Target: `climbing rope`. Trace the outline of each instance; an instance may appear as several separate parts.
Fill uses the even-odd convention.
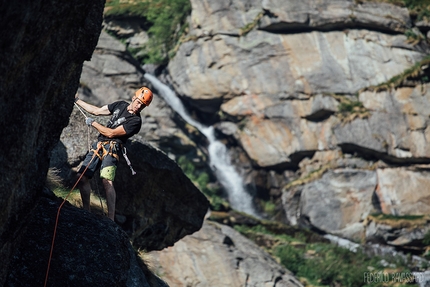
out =
[[[97,195],[99,199],[103,215],[107,216],[107,215],[104,210],[103,201],[102,203],[101,195],[99,190],[99,186],[97,182],[94,184],[96,185],[96,189]],[[100,176],[100,170],[99,172],[99,178]]]
[[[103,202],[102,204],[101,196],[99,190],[97,182],[96,184],[96,189],[98,198],[99,196],[100,203],[102,210],[103,214],[106,215],[104,211]],[[87,134],[88,149],[91,150],[90,135],[90,128],[88,125]],[[89,118],[87,116],[81,108],[75,102],[74,104],[82,114],[85,118],[85,119]]]
[[[87,132],[87,141],[89,151],[91,149],[90,136],[90,128],[88,125]],[[76,104],[76,101],[74,104],[83,115],[85,118],[85,119],[89,118],[87,116],[79,106],[79,105]]]
[[[56,233],[58,225],[59,217],[61,209],[72,192],[76,187],[84,174],[95,157],[96,153],[94,153],[90,161],[87,165],[83,172],[81,174],[72,188],[69,192],[67,196],[64,198],[57,211],[56,220],[55,222],[53,235],[51,245],[50,252],[47,269],[45,279],[44,286],[46,287],[49,273],[52,256],[53,252]]]
[[[100,146],[98,145],[96,150],[95,150],[91,159],[79,177],[74,185],[65,198],[64,198],[57,211],[56,220],[55,222],[53,235],[51,245],[49,257],[46,274],[44,283],[44,287],[46,287],[49,275],[50,268],[52,257],[54,246],[56,235],[59,219],[59,217],[61,209],[67,200],[70,195],[76,187],[92,162],[99,152]],[[88,127],[88,131],[87,136],[89,151],[91,150],[90,139],[90,127]],[[87,117],[86,115],[79,106],[75,103],[75,105],[84,116],[86,119]],[[99,191],[98,194],[100,201],[103,213],[104,213],[104,208],[101,199]]]

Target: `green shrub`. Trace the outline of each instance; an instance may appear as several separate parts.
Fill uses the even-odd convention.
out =
[[[309,244],[305,247],[301,246],[297,247],[293,245],[284,245],[278,246],[275,250],[275,254],[280,260],[281,264],[294,273],[296,277],[306,278],[309,281],[319,285],[340,286],[363,286],[363,275],[370,270],[373,272],[382,272],[386,269],[381,263],[383,258],[377,257],[370,258],[361,251],[353,252],[341,247],[329,244],[319,243],[314,244]],[[383,286],[381,281],[380,285],[375,283],[371,286]],[[403,266],[403,272],[407,272],[408,270]],[[399,267],[399,261],[396,266]]]
[[[364,108],[363,104],[359,101],[358,100],[356,101],[349,101],[341,102],[338,107],[340,113],[341,112],[354,112],[355,110]]]
[[[196,181],[197,185],[201,187],[206,187],[208,185],[209,181],[209,175],[205,172],[203,172],[199,174],[198,175],[195,181]]]
[[[369,257],[360,250],[353,252],[345,248],[330,244],[322,243],[314,243],[316,244],[298,245],[298,247],[291,244],[280,245],[275,248],[274,255],[278,257],[282,265],[294,273],[296,277],[303,278],[310,282],[319,286],[363,286],[365,282],[363,276],[372,269],[372,273],[383,272],[387,272],[387,268],[382,265],[383,259],[387,262],[390,262],[394,268],[401,268],[403,273],[410,273],[403,260],[399,260],[379,257],[380,256]],[[372,286],[385,286],[383,281],[378,283],[372,283]],[[387,275],[387,278],[391,276]]]
[[[411,14],[417,17],[417,20],[421,20],[425,19],[429,20],[430,18],[430,13],[429,9],[430,4],[430,0],[403,0],[405,6],[409,9]]]
[[[107,0],[106,7],[105,17],[136,17],[141,18],[144,24],[149,27],[148,32],[150,39],[146,47],[142,47],[146,54],[139,59],[144,63],[164,64],[168,62],[169,58],[174,57],[174,52],[172,52],[182,35],[184,35],[188,27],[187,18],[191,13],[191,5],[189,0],[155,0],[149,1],[139,0],[122,3],[118,0]],[[139,51],[133,51],[135,55]]]
[[[388,90],[396,88],[402,85],[404,80],[411,79],[419,81],[422,83],[427,83],[429,79],[428,72],[426,68],[430,63],[430,56],[425,56],[422,60],[406,70],[400,74],[394,76],[386,82],[380,84],[374,87],[369,88],[377,91],[384,90]]]
[[[427,246],[429,246],[430,244],[430,229],[424,236],[423,240],[423,244]]]
[[[271,215],[273,215],[274,214],[276,210],[276,206],[275,203],[274,203],[270,201],[265,201],[263,207],[265,212]]]
[[[180,156],[177,161],[178,164],[187,177],[208,197],[211,205],[211,209],[216,211],[223,209],[226,203],[224,199],[220,195],[220,190],[212,187],[210,187],[210,177],[208,173],[204,171],[196,169],[193,163],[185,156]]]
[[[279,258],[282,265],[283,265],[289,270],[295,274],[298,275],[299,271],[305,264],[306,263],[303,255],[304,255],[302,251],[290,245],[283,245],[278,247],[277,247],[275,251],[275,255]]]
[[[192,181],[194,177],[195,167],[187,158],[186,156],[180,156],[177,161],[177,163],[185,174],[186,174]]]
[[[134,1],[126,2],[118,0],[107,0],[105,6],[107,8],[104,14],[105,17],[137,17],[146,18],[146,12],[151,2],[143,1]]]
[[[216,195],[211,195],[209,199],[211,208],[211,210],[216,211],[218,211],[225,210],[226,202],[225,200],[220,197]]]
[[[405,273],[410,273],[407,267],[407,262],[401,257],[394,257],[368,256],[360,249],[354,252],[342,247],[332,244],[324,242],[317,242],[311,243],[307,241],[304,231],[300,233],[296,233],[292,236],[270,232],[263,224],[254,226],[236,225],[233,228],[248,238],[260,243],[264,242],[264,246],[268,252],[278,259],[283,266],[294,273],[295,276],[309,282],[309,285],[318,286],[370,286],[374,287],[391,286],[395,286],[393,284],[387,285],[383,285],[387,282],[373,282],[369,285],[366,285],[364,275],[368,272],[386,274],[387,278],[392,276],[385,272],[400,270]],[[262,234],[266,239],[262,241]],[[386,268],[386,264],[390,264],[390,267]]]
[[[257,225],[250,227],[251,226],[241,225],[235,225],[234,228],[237,231],[241,233],[249,238],[251,237],[255,237],[254,235],[262,234],[269,235],[283,243],[296,242],[300,242],[305,243],[306,241],[306,236],[301,234],[300,234],[295,237],[290,236],[286,234],[274,234],[265,227],[266,226],[261,225]]]
[[[426,19],[429,20],[430,16],[430,0],[356,0],[355,2],[359,4],[363,3],[364,2],[385,2],[404,7],[408,8],[410,15],[416,18],[418,21]]]

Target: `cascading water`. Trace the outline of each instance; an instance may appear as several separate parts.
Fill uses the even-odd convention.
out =
[[[215,138],[214,129],[212,126],[207,127],[192,118],[185,109],[181,101],[171,89],[160,81],[154,76],[147,73],[144,76],[147,80],[151,82],[155,88],[163,98],[185,121],[198,129],[208,140],[209,144],[208,149],[210,161],[210,166],[215,173],[219,181],[226,191],[228,195],[228,199],[233,208],[242,212],[258,217],[252,203],[252,197],[244,188],[242,178],[231,163],[226,146]]]
[[[229,200],[232,207],[240,211],[259,217],[256,212],[252,204],[252,197],[244,190],[242,179],[235,169],[231,164],[227,149],[221,142],[216,140],[213,127],[208,127],[203,125],[192,118],[185,109],[181,101],[172,90],[161,82],[154,76],[146,73],[144,77],[153,84],[163,98],[185,121],[198,129],[201,133],[207,137],[209,144],[208,150],[210,159],[210,166],[214,171],[218,179],[228,193]],[[393,248],[381,246],[377,244],[360,245],[333,235],[328,234],[324,236],[333,243],[348,249],[356,253],[358,248],[363,247],[367,253],[372,254],[398,256],[404,259],[407,256],[393,250]],[[413,275],[418,279],[419,287],[426,287],[430,281],[430,271],[424,272],[413,272]],[[427,260],[420,258],[416,256],[412,256],[412,260],[419,265],[424,261],[428,264]]]

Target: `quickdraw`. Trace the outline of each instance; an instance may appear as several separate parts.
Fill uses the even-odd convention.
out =
[[[132,167],[131,163],[127,156],[127,151],[125,147],[123,147],[123,155],[132,173],[132,175],[135,175],[136,173]]]

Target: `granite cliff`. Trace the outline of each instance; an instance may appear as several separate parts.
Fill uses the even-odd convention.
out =
[[[385,3],[350,1],[250,1],[221,2],[191,1],[193,7],[190,22],[190,41],[184,41],[167,67],[168,78],[176,91],[192,108],[194,113],[218,128],[219,136],[230,142],[233,159],[242,171],[251,192],[258,198],[279,203],[279,220],[291,224],[311,227],[357,241],[370,239],[372,232],[366,232],[365,220],[369,214],[380,213],[400,216],[428,214],[430,210],[428,168],[430,162],[429,125],[428,41],[425,35],[429,30],[429,25],[413,16],[407,8]],[[415,41],[407,36],[412,31],[421,41]]]
[[[189,31],[165,69],[157,68],[158,77],[172,87],[196,118],[201,122],[216,127],[218,137],[227,144],[233,162],[244,178],[248,192],[254,197],[254,203],[262,214],[288,224],[310,228],[337,235],[356,241],[387,241],[366,225],[373,220],[365,220],[373,214],[400,216],[429,214],[430,204],[428,195],[429,133],[429,73],[428,62],[429,44],[426,36],[430,30],[429,23],[404,7],[378,1],[273,1],[239,1],[231,2],[191,1],[192,8]],[[156,119],[153,130],[164,130],[169,141],[148,136],[149,141],[178,157],[193,149],[197,151],[189,157],[196,162],[201,162],[203,136],[197,137],[194,131],[177,119],[177,126],[166,128]],[[133,30],[133,25],[126,19],[108,19],[104,27],[124,40],[128,45],[145,40],[142,29]],[[265,201],[276,204],[275,212],[267,213],[264,209]],[[423,236],[430,227],[426,223],[418,229]],[[401,230],[402,238],[410,232],[414,230]]]

